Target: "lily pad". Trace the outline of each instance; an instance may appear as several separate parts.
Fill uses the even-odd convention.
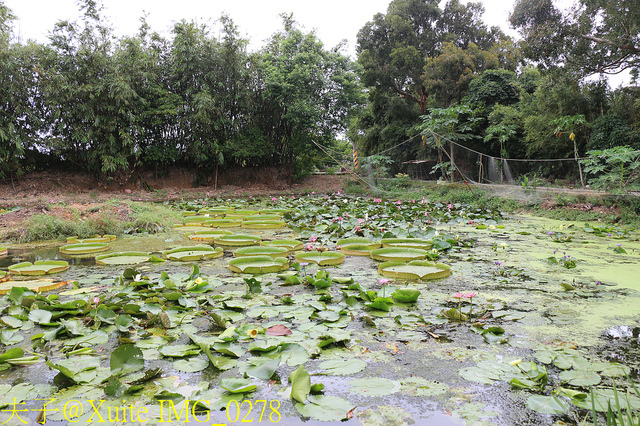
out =
[[[256,236],[239,234],[237,235],[225,235],[215,238],[214,242],[216,246],[225,247],[243,247],[256,245],[261,242],[261,238]]]
[[[55,282],[50,279],[38,279],[40,280],[20,281],[5,281],[0,283],[0,296],[7,293],[14,287],[23,287],[36,292],[45,292],[55,290],[70,283],[66,281]]]
[[[534,411],[545,414],[561,414],[566,413],[569,409],[569,404],[565,401],[555,396],[533,395],[527,399],[526,403],[527,407]]]
[[[6,256],[8,253],[8,248],[4,246],[0,246],[0,256]]]
[[[258,214],[255,214],[248,217],[244,220],[259,221],[272,221],[270,220],[282,221],[282,216],[278,214],[263,214],[259,212]]]
[[[583,370],[568,370],[560,373],[559,378],[562,381],[574,386],[585,387],[591,386],[600,383],[601,379],[599,375],[593,371]]]
[[[273,258],[280,257],[286,257],[289,251],[286,247],[277,247],[257,246],[254,247],[245,247],[237,249],[234,254],[236,257],[249,256],[269,256]]]
[[[427,250],[410,248],[392,247],[382,248],[371,251],[371,257],[376,260],[387,261],[409,261],[425,259],[428,254]]]
[[[321,395],[308,395],[308,404],[296,403],[295,407],[301,415],[321,421],[331,421],[335,422],[340,421],[349,417],[349,414],[356,406],[347,400],[338,397]]]
[[[118,252],[116,253],[112,253],[101,255],[95,257],[96,264],[101,265],[117,265],[136,264],[148,261],[150,258],[150,253],[138,252]]]
[[[372,249],[382,248],[382,244],[380,242],[372,241],[365,237],[349,237],[351,238],[339,239],[336,243],[336,245],[342,247],[353,245],[363,245],[368,246]]]
[[[414,238],[388,238],[381,241],[383,247],[400,247],[422,249],[426,250],[430,249],[433,245],[433,241]]]
[[[341,246],[340,250],[343,254],[347,255],[356,256],[361,256],[370,257],[370,254],[373,249],[370,245],[361,245],[355,244],[353,245]]]
[[[345,259],[345,255],[341,253],[335,252],[311,252],[299,253],[294,256],[298,262],[312,262],[317,264],[321,266],[332,265],[337,265],[343,263]]]
[[[282,228],[286,226],[285,222],[281,220],[244,220],[241,225],[242,228],[253,229],[277,229]]]
[[[233,235],[233,232],[225,229],[204,229],[202,230],[197,230],[192,234],[186,235],[186,239],[187,238],[194,241],[199,241],[203,242],[212,243],[215,238],[224,235]]]
[[[261,256],[244,256],[231,259],[228,266],[231,271],[240,273],[259,274],[275,272],[280,272],[288,269],[289,265],[287,258],[279,257],[273,258],[269,256]]]
[[[7,268],[10,272],[22,275],[43,275],[56,273],[65,271],[70,267],[67,261],[45,260],[41,260],[33,263],[29,262],[24,262],[12,265]]]
[[[81,239],[76,236],[68,237],[67,239],[67,243],[72,243],[76,244],[81,243],[107,243],[116,240],[116,236],[107,234],[102,236],[98,235],[95,235],[85,239]]]
[[[378,272],[383,275],[392,278],[403,280],[432,280],[445,278],[451,274],[449,265],[426,261],[417,260],[408,263],[391,261],[381,263],[378,268]]]
[[[304,246],[303,242],[296,240],[281,239],[281,240],[264,241],[260,244],[263,246],[284,247],[291,251],[301,250]]]
[[[173,225],[172,229],[187,232],[191,232],[210,228],[210,225],[209,225],[205,223],[193,223],[189,224],[179,224]]]
[[[223,228],[240,227],[243,220],[239,219],[226,218],[224,219],[207,219],[204,223],[208,226],[214,228]]]
[[[322,370],[327,370],[322,374],[335,375],[348,375],[357,373],[365,369],[366,365],[367,365],[365,361],[358,359],[351,359],[347,360],[343,359],[331,359],[333,360],[328,360],[321,363],[317,366]]]
[[[215,249],[207,245],[201,245],[203,246],[182,247],[162,252],[164,258],[176,261],[186,261],[207,260],[222,257],[223,255],[223,248],[217,248]]]
[[[76,255],[95,253],[105,251],[109,249],[108,243],[93,242],[95,243],[83,243],[71,244],[60,247],[60,252],[65,254]]]
[[[399,382],[384,378],[375,378],[367,377],[365,378],[354,379],[349,382],[351,387],[349,391],[365,396],[385,396],[397,392],[400,388],[400,384]]]

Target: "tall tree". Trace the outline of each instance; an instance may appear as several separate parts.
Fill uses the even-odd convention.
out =
[[[261,67],[264,78],[264,88],[263,97],[271,106],[271,123],[269,123],[269,137],[280,154],[284,164],[290,171],[291,180],[309,171],[312,153],[318,151],[312,141],[326,142],[335,138],[337,132],[346,131],[350,117],[363,102],[362,92],[359,80],[351,61],[339,52],[338,48],[327,51],[313,32],[305,33],[298,28],[292,16],[283,16],[284,30],[273,35],[264,52],[261,62]]]

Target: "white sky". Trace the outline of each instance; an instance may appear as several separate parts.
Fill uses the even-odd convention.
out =
[[[314,29],[326,47],[334,47],[343,39],[347,40],[347,53],[355,57],[356,34],[377,12],[385,13],[391,0],[325,0],[318,6],[319,2],[304,0],[182,0],[178,2],[163,0],[104,0],[104,14],[120,36],[136,34],[139,27],[139,19],[145,11],[149,13],[148,21],[152,29],[166,36],[173,23],[185,19],[211,24],[225,12],[231,17],[243,35],[250,39],[250,50],[257,50],[267,38],[282,27],[279,13],[293,13],[296,20],[307,31]],[[5,5],[11,9],[18,19],[14,24],[15,32],[20,34],[21,40],[33,39],[46,43],[48,34],[59,20],[76,20],[79,16],[78,7],[75,0],[4,0]],[[490,26],[497,25],[512,36],[516,34],[508,28],[507,17],[515,0],[481,0],[485,5],[484,21]]]

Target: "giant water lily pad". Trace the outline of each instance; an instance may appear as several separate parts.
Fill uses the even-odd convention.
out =
[[[0,246],[0,256],[6,256],[8,253],[8,248],[4,246]]]
[[[212,243],[215,238],[224,235],[233,235],[233,232],[225,229],[204,229],[202,230],[197,230],[192,234],[187,234],[186,237],[187,238],[194,241],[200,241],[210,243]]]
[[[432,280],[445,278],[451,274],[449,265],[427,261],[416,260],[408,263],[392,261],[381,263],[378,268],[379,273],[387,277],[403,280]]]
[[[209,219],[204,222],[208,226],[215,228],[223,228],[240,227],[243,220],[239,219],[226,218],[224,219]]]
[[[8,267],[8,270],[13,273],[24,275],[43,275],[56,273],[65,271],[70,267],[67,261],[45,260],[41,260],[33,263],[29,262],[24,262],[12,265]]]
[[[299,253],[294,256],[298,262],[312,262],[317,264],[321,266],[332,265],[337,265],[343,263],[345,259],[345,255],[341,253],[337,252],[309,252]]]
[[[225,235],[215,238],[214,241],[215,245],[223,247],[242,247],[256,245],[261,242],[261,238],[256,236],[237,234],[239,235]]]
[[[278,214],[264,214],[258,213],[260,214],[256,214],[246,217],[245,221],[249,220],[254,221],[270,221],[274,220],[276,221],[280,221],[282,220],[282,216]]]
[[[388,238],[381,241],[383,247],[396,247],[413,248],[426,250],[431,248],[433,244],[433,241],[414,238]]]
[[[82,243],[70,244],[60,247],[60,252],[64,254],[75,255],[80,255],[85,254],[96,253],[104,251],[108,251],[109,247],[107,243],[101,243],[95,242],[93,243]]]
[[[286,257],[289,251],[286,247],[279,247],[257,246],[250,247],[245,247],[237,249],[234,254],[236,257],[249,256],[269,256],[273,258],[280,257]]]
[[[281,239],[281,240],[264,241],[260,244],[264,246],[284,247],[291,251],[301,250],[304,246],[303,242],[296,240]]]
[[[273,258],[269,256],[244,256],[242,257],[238,257],[230,260],[228,266],[230,270],[234,272],[254,274],[258,274],[276,272],[280,272],[288,269],[289,265],[287,258],[279,257]]]
[[[371,241],[367,238],[363,237],[350,237],[352,238],[341,239],[337,241],[336,245],[342,247],[340,248],[345,248],[351,246],[368,246],[371,250],[381,248],[382,244],[379,242]]]
[[[136,264],[148,261],[151,257],[150,253],[140,252],[119,252],[115,253],[112,253],[101,255],[95,257],[96,264],[101,265],[117,265]]]
[[[404,261],[421,260],[426,258],[428,254],[427,250],[411,248],[390,247],[386,248],[382,248],[371,251],[371,257],[376,260],[387,261]]]
[[[370,257],[371,251],[374,249],[369,245],[361,245],[353,244],[355,245],[340,246],[340,250],[343,254],[347,255],[356,256],[363,256]]]
[[[10,276],[7,272],[3,271],[0,271],[0,282],[8,280],[10,277]]]
[[[39,280],[19,281],[15,281],[11,280],[2,282],[0,282],[0,295],[3,295],[7,293],[14,287],[23,287],[36,292],[45,292],[55,290],[64,286],[70,282],[65,281],[55,282],[51,279],[37,279]]]
[[[244,220],[241,225],[241,227],[249,229],[277,229],[286,226],[286,222],[279,220]]]
[[[193,223],[189,224],[179,224],[173,225],[172,229],[187,232],[192,232],[200,230],[205,230],[211,228],[209,224],[203,223]]]
[[[85,239],[81,239],[76,236],[68,237],[67,239],[67,243],[79,244],[80,243],[106,243],[117,240],[115,235],[105,234],[107,235],[95,235]]]
[[[163,257],[170,260],[179,261],[186,261],[207,260],[222,257],[223,255],[223,248],[217,248],[215,249],[210,246],[204,245],[198,246],[182,247],[162,252]]]
[[[183,219],[183,223],[185,224],[204,223],[212,218],[207,215],[203,215],[205,216],[194,216],[184,217]]]

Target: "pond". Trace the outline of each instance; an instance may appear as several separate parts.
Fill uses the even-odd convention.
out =
[[[72,256],[60,253],[61,241],[34,248],[12,245],[0,265],[2,272],[19,263],[47,260],[68,261],[69,269],[42,277],[12,275],[12,280],[0,284],[9,290],[0,302],[0,423],[22,424],[19,419],[45,420],[47,424],[83,424],[101,421],[118,424],[228,424],[243,423],[320,424],[532,424],[575,423],[589,417],[593,406],[602,422],[608,401],[615,401],[613,384],[637,417],[640,403],[631,386],[639,376],[640,267],[638,233],[616,226],[557,221],[530,216],[512,216],[429,200],[390,201],[340,196],[262,200],[196,200],[175,205],[183,214],[184,226],[162,233],[123,236],[108,242],[108,251]],[[195,260],[168,260],[170,249],[196,246]],[[62,282],[65,286],[40,294],[18,287],[23,279],[38,287]],[[244,249],[237,254],[261,255],[248,261],[233,255],[241,247],[288,247],[284,250]],[[113,253],[129,253],[120,259],[125,264],[99,265],[100,254],[113,261]],[[222,226],[234,236],[214,233],[210,225]],[[382,251],[383,261],[366,256],[371,250]],[[243,271],[263,270],[262,274],[232,272],[233,265]]]

